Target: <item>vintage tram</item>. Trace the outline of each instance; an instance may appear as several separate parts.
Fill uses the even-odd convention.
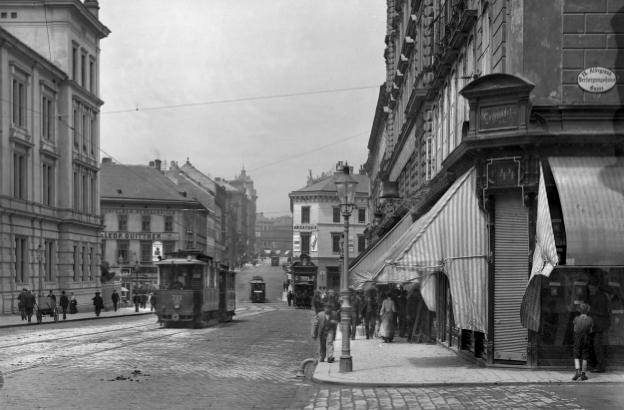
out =
[[[165,255],[165,259],[155,262],[159,272],[159,289],[154,292],[156,299],[156,313],[160,323],[167,327],[177,326],[196,327],[203,327],[217,324],[221,321],[231,321],[235,313],[235,272],[229,270],[228,265],[219,265],[209,256],[204,254],[197,250],[180,250]]]
[[[262,276],[253,276],[251,281],[249,283],[250,294],[250,298],[251,302],[265,302],[266,294],[266,284]]]

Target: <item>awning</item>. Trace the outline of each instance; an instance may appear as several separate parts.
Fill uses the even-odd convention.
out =
[[[123,287],[121,287],[121,291],[123,292],[127,292],[129,290],[127,288]]]
[[[369,250],[367,254],[362,257],[357,263],[350,268],[349,273],[351,286],[360,287],[365,281],[370,281],[377,272],[375,268],[382,259],[383,255],[387,252],[408,229],[412,224],[412,218],[409,212],[396,225]]]
[[[554,176],[562,207],[567,244],[566,253],[566,265],[604,265],[611,266],[624,265],[624,158],[606,157],[549,157],[548,160]]]
[[[476,171],[474,167],[453,183],[431,210],[416,223],[420,227],[415,233],[411,232],[403,238],[408,243],[398,253],[397,257],[392,257],[385,261],[385,266],[373,280],[406,282],[422,278],[421,291],[429,309],[435,306],[435,281],[431,274],[437,271],[443,271],[449,279],[455,321],[458,327],[487,332],[487,314],[488,240],[487,215],[479,208],[476,185]]]

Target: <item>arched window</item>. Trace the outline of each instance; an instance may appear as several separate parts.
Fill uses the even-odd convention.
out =
[[[492,48],[491,39],[492,29],[491,14],[490,9],[488,4],[486,3],[484,7],[481,22],[482,35],[481,50],[482,50],[480,59],[481,67],[481,75],[485,75],[491,73],[492,53]]]

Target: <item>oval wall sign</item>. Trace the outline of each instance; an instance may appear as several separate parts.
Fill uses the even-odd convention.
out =
[[[608,69],[599,67],[591,67],[593,68],[588,68],[581,72],[578,77],[578,84],[584,91],[595,93],[603,93],[613,88],[616,83],[616,77],[614,73]]]

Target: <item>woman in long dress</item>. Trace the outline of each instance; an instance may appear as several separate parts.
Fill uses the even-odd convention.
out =
[[[396,328],[396,318],[397,308],[395,303],[391,297],[393,292],[388,292],[386,295],[386,299],[383,301],[382,306],[380,311],[381,323],[379,331],[379,337],[383,338],[384,343],[388,342],[392,342]]]

